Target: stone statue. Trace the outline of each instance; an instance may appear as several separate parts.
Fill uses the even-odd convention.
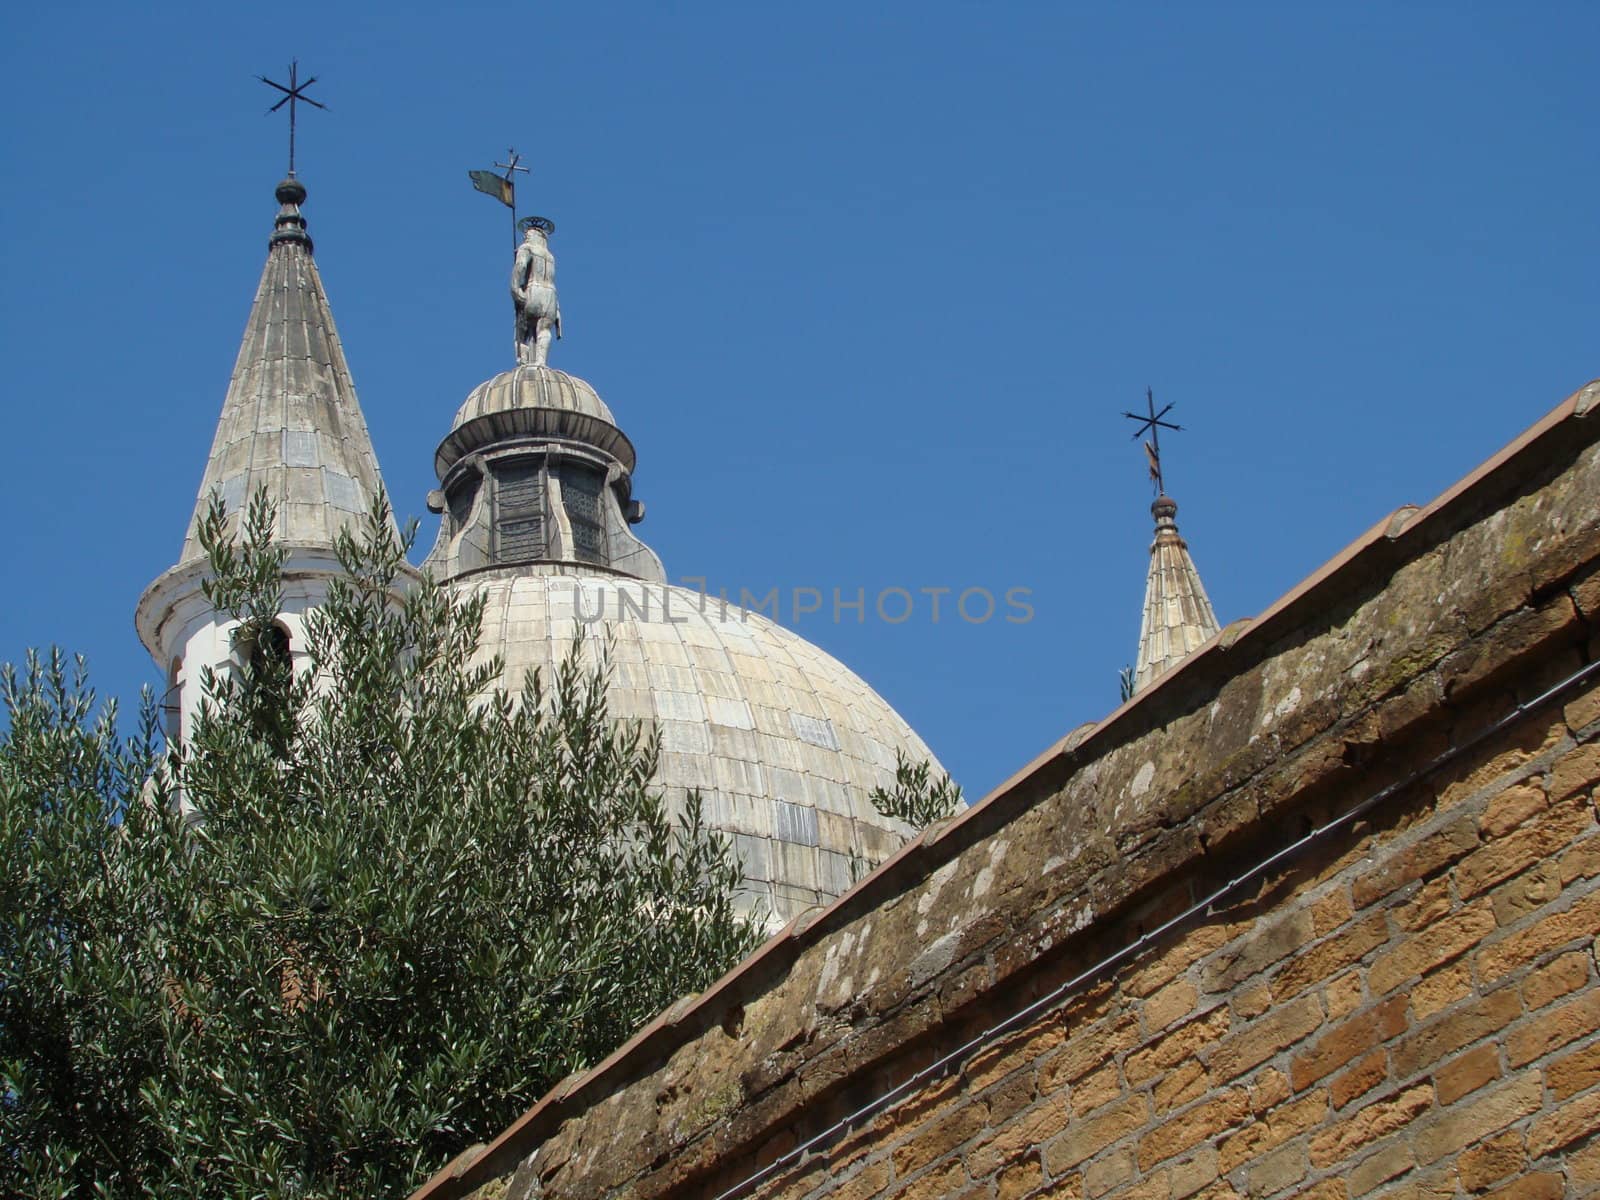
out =
[[[561,335],[561,317],[555,284],[555,262],[548,245],[548,234],[553,231],[553,223],[541,218],[530,218],[525,224],[525,238],[516,253],[511,281],[511,292],[515,307],[517,356],[520,363],[538,366],[546,365],[552,334],[558,339]]]

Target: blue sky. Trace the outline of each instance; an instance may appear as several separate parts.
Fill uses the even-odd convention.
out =
[[[1600,10],[1595,4],[1085,5],[505,5],[137,6],[67,2],[12,12],[0,50],[7,123],[0,368],[13,514],[0,530],[6,577],[0,659],[52,642],[86,653],[101,691],[130,698],[156,675],[131,628],[140,590],[176,558],[265,250],[286,138],[258,72],[278,78],[295,56],[330,110],[303,116],[298,160],[320,264],[387,482],[400,512],[423,515],[433,449],[466,391],[510,362],[509,222],[464,176],[516,145],[531,166],[522,207],[554,217],[566,335],[551,362],[594,383],[638,448],[646,536],[676,579],[705,575],[714,587],[822,591],[824,611],[787,622],[861,673],[921,732],[971,795],[980,795],[1067,731],[1116,707],[1118,668],[1133,660],[1151,525],[1143,459],[1120,412],[1140,406],[1147,384],[1187,428],[1164,446],[1180,522],[1223,622],[1257,612],[1398,504],[1428,500],[1597,373],[1600,146],[1592,80]],[[1031,621],[933,619],[927,588],[1030,589]],[[909,621],[877,620],[871,598],[897,586],[919,599]],[[867,620],[831,613],[831,589],[868,596]]]

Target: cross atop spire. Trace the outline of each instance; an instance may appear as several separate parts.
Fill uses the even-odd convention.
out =
[[[512,146],[508,151],[508,162],[496,162],[494,166],[505,171],[505,179],[511,182],[513,172],[529,173],[529,169],[519,165],[521,157]]]
[[[288,176],[294,178],[295,172],[296,104],[302,102],[327,111],[327,106],[304,94],[306,89],[318,80],[313,76],[302,82],[297,78],[297,60],[292,60],[289,69],[287,86],[269,79],[263,75],[258,77],[262,82],[282,93],[282,97],[268,111],[269,115],[288,105],[289,113],[289,143]]]
[[[1169,402],[1157,413],[1153,401],[1153,389],[1147,387],[1147,414],[1143,415],[1125,411],[1122,415],[1140,423],[1133,436],[1136,440],[1148,431],[1151,439],[1144,443],[1149,466],[1150,477],[1158,496],[1165,495],[1165,490],[1160,456],[1159,429],[1164,428],[1175,431],[1182,431],[1182,426],[1162,420],[1173,407],[1175,402]]]

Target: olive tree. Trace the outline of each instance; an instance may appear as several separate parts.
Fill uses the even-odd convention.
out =
[[[212,564],[208,598],[238,619],[234,665],[202,676],[205,693],[185,745],[162,748],[149,694],[133,737],[119,739],[113,704],[98,710],[81,670],[56,653],[0,680],[8,724],[0,738],[0,1193],[21,1195],[400,1196],[461,1149],[490,1136],[569,1072],[597,1061],[677,996],[701,989],[754,946],[759,933],[733,906],[740,870],[726,840],[704,826],[697,796],[675,820],[653,782],[660,745],[653,730],[608,716],[604,654],[589,668],[576,648],[548,680],[530,676],[516,700],[496,688],[502,665],[476,653],[482,606],[427,579],[401,588],[410,536],[397,542],[384,500],[336,547],[343,573],[306,625],[294,664],[270,645],[285,559],[270,537],[274,513],[258,495],[234,538],[216,501],[200,528]]]

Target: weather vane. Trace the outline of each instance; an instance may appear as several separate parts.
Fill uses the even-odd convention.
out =
[[[259,75],[261,81],[283,93],[282,98],[268,110],[269,115],[276,112],[287,104],[289,108],[289,177],[295,177],[295,153],[296,107],[299,101],[327,111],[327,106],[304,94],[306,89],[317,81],[315,76],[302,82],[297,79],[297,60],[292,60],[289,69],[289,82],[287,86]]]
[[[1159,428],[1182,432],[1183,426],[1161,420],[1175,405],[1169,401],[1158,413],[1155,409],[1152,389],[1147,387],[1147,413],[1143,415],[1125,411],[1123,416],[1140,423],[1132,437],[1139,439],[1148,431],[1151,439],[1143,443],[1148,460],[1150,477],[1158,496],[1165,494],[1159,447]]]
[[[507,152],[508,162],[495,162],[494,167],[505,172],[502,176],[488,170],[469,170],[469,178],[476,189],[497,199],[511,209],[514,245],[518,240],[520,229],[516,213],[514,172],[529,173],[529,169],[519,165],[521,157],[512,146]]]

